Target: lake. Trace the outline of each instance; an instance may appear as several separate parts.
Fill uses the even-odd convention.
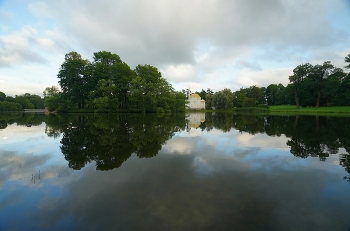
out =
[[[193,113],[185,115],[90,114],[46,115],[37,113],[0,114],[0,230],[291,230],[350,230],[350,117],[294,116],[274,116],[247,114],[213,113]]]

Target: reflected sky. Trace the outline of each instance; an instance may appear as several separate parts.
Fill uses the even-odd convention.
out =
[[[252,135],[234,130],[224,133],[216,129],[207,132],[196,129],[176,132],[174,136],[163,145],[157,156],[150,158],[139,158],[134,154],[119,167],[109,171],[96,171],[95,163],[87,164],[82,170],[76,171],[70,169],[59,148],[61,138],[52,139],[45,135],[45,123],[39,126],[23,127],[13,124],[0,131],[0,217],[0,230],[178,230],[346,230],[350,228],[349,210],[350,206],[350,184],[342,179],[347,174],[343,167],[339,166],[339,155],[332,155],[322,162],[317,158],[297,158],[291,154],[285,136],[270,137],[265,134]]]

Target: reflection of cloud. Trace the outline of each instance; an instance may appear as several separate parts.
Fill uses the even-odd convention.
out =
[[[252,135],[248,133],[241,133],[237,135],[237,143],[241,146],[255,147],[266,148],[272,147],[275,148],[287,148],[289,147],[285,144],[288,140],[288,138],[284,136],[286,135],[282,135],[279,137],[275,137],[269,136],[265,134],[258,134]]]
[[[19,154],[15,152],[4,151],[0,150],[0,185],[3,185],[5,182],[10,181],[21,182],[21,184],[33,184],[33,178],[35,177],[37,183],[39,183],[39,180],[52,179],[59,177],[63,177],[68,176],[70,171],[68,172],[67,166],[57,162],[55,159],[56,157],[52,154],[45,154],[35,155],[30,153],[24,154]]]
[[[204,175],[208,175],[212,170],[210,166],[208,165],[207,161],[200,157],[195,157],[193,167],[194,165],[195,171],[199,174]]]
[[[1,151],[0,160],[0,184],[3,184],[5,181],[12,180],[16,181],[21,180],[26,180],[31,178],[33,173],[38,173],[35,170],[36,167],[44,165],[46,160],[51,157],[48,155],[42,155],[38,156],[32,155],[24,155],[20,156],[13,152],[7,152]]]
[[[39,136],[46,137],[45,132],[44,134],[45,128],[45,124],[42,124],[38,126],[33,126],[29,127],[23,126],[18,126],[14,124],[7,126],[7,128],[2,131],[0,136],[3,140],[7,140],[0,143],[2,144],[6,144],[15,143],[19,141],[20,140],[24,141],[28,140],[28,136],[31,139],[38,139]]]
[[[190,139],[182,137],[176,137],[167,141],[166,145],[163,146],[163,150],[167,150],[166,151],[165,153],[169,153],[174,154],[174,153],[179,154],[189,155],[190,154],[193,152],[195,144],[193,142],[192,143]]]

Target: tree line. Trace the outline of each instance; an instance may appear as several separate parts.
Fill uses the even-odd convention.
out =
[[[174,115],[164,114],[160,115],[152,114],[148,115],[108,114],[70,114],[50,115],[27,113],[13,113],[9,114],[0,114],[0,129],[6,129],[7,126],[15,123],[19,126],[38,126],[45,122],[45,132],[49,137],[56,138],[62,136],[60,148],[71,168],[76,169],[82,169],[88,162],[95,161],[97,170],[106,170],[117,168],[134,153],[141,158],[148,158],[156,156],[166,142],[177,132],[186,130],[186,118],[182,115]],[[260,114],[237,114],[216,112],[218,113],[206,113],[205,120],[198,129],[209,132],[216,129],[229,133],[232,129],[251,134],[265,134],[269,136],[279,136],[284,135],[288,139],[286,143],[290,148],[290,152],[296,157],[302,158],[317,157],[324,162],[328,157],[341,151],[339,158],[339,163],[350,174],[350,134],[350,130],[343,124],[349,124],[350,117],[297,116],[268,116]],[[343,178],[350,181],[350,175]]]
[[[57,76],[61,90],[53,86],[45,89],[44,94],[46,96],[45,103],[49,110],[67,111],[74,109],[90,108],[98,112],[116,112],[120,111],[139,112],[168,112],[185,111],[185,106],[186,96],[182,93],[174,90],[170,83],[166,81],[156,67],[149,65],[139,65],[133,70],[115,54],[105,51],[94,52],[92,62],[84,59],[76,52],[67,53]]]
[[[266,87],[251,86],[247,88],[240,88],[240,90],[233,92],[229,89],[225,89],[214,93],[209,87],[207,90],[202,89],[200,92],[196,92],[202,99],[206,100],[206,109],[227,109],[245,107],[266,107],[266,105],[279,105],[292,104],[299,108],[301,106],[312,106],[316,107],[325,106],[350,106],[350,73],[346,73],[342,68],[335,67],[329,60],[322,64],[312,65],[309,63],[298,65],[293,71],[293,75],[289,76],[290,83],[286,86],[279,84],[271,84]],[[346,69],[350,69],[350,54],[345,57]],[[181,91],[185,94],[185,89]]]
[[[0,111],[20,111],[26,109],[44,109],[44,99],[38,95],[26,93],[22,95],[16,95],[15,97],[9,96],[8,96],[3,92],[0,91]]]

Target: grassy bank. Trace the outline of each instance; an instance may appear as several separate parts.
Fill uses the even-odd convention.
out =
[[[346,115],[350,115],[350,106],[344,106],[324,107],[318,107],[320,108],[312,107],[302,107],[298,108],[297,109],[295,105],[281,105],[277,106],[271,106],[269,107],[269,111],[271,115],[290,114],[315,114],[328,115],[341,114]]]

